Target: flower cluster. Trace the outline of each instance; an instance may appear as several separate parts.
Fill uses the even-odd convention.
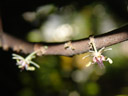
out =
[[[26,69],[28,71],[29,70],[29,71],[34,71],[35,70],[35,67],[40,68],[40,66],[39,65],[32,61],[33,58],[35,58],[36,52],[34,52],[32,53],[25,58],[21,56],[16,54],[12,54],[13,57],[13,59],[16,59],[17,62],[18,68],[22,69],[23,70]],[[30,66],[30,64],[34,65],[34,66]],[[36,66],[34,67],[34,66]]]
[[[17,61],[18,68],[22,69],[23,71],[25,69],[30,71],[34,71],[35,69],[35,67],[40,68],[40,66],[31,60],[33,59],[37,56],[36,55],[40,56],[44,54],[46,51],[47,48],[48,50],[48,46],[41,46],[36,44],[34,48],[35,51],[30,54],[25,58],[21,56],[16,54],[12,54],[13,57],[11,58],[14,59]],[[30,65],[34,65],[35,66],[30,66]]]
[[[111,65],[113,62],[110,58],[106,57],[103,55],[101,54],[105,51],[112,50],[112,48],[105,49],[105,47],[102,48],[98,51],[96,48],[95,41],[94,43],[94,38],[92,37],[90,37],[90,44],[89,42],[90,48],[91,50],[88,51],[92,54],[84,56],[82,59],[86,59],[84,58],[91,56],[92,57],[92,61],[91,61],[85,66],[87,67],[91,65],[92,64],[93,64],[97,63],[101,69],[102,68],[104,67],[103,61],[108,61]]]

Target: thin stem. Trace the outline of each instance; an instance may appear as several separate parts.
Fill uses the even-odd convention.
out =
[[[31,53],[31,54],[27,56],[25,60],[28,61],[26,60],[31,60],[34,55],[38,52],[40,51],[38,50]]]
[[[92,45],[95,52],[97,53],[99,51],[97,51],[95,43],[93,41]]]

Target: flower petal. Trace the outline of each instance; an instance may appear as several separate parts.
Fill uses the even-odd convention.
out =
[[[40,66],[36,63],[32,61],[29,62],[38,68],[40,68]]]
[[[113,63],[112,59],[108,58],[107,58],[106,62],[107,60],[111,65]]]
[[[82,58],[83,59],[84,59],[92,55],[87,55]]]
[[[105,67],[104,66],[102,58],[99,58],[95,57],[96,61],[101,69]]]
[[[97,52],[101,54],[101,52],[102,54],[105,49],[105,47],[103,47]]]
[[[91,61],[87,63],[86,66],[87,67],[88,67],[93,63]]]
[[[108,48],[103,51],[113,50],[112,49],[112,48]]]
[[[34,71],[35,69],[35,67],[29,67],[31,66],[27,67],[27,69],[25,70]]]

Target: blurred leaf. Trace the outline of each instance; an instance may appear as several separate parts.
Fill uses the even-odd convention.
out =
[[[76,67],[80,69],[82,69],[86,68],[86,65],[90,62],[88,61],[92,61],[92,57],[88,57],[84,59],[82,59],[83,57],[90,54],[89,52],[87,53],[86,53],[74,56],[74,62]]]
[[[32,89],[28,88],[26,88],[22,89],[18,94],[20,95],[17,96],[35,96],[35,95]]]
[[[61,59],[61,65],[63,70],[66,71],[72,71],[73,67],[72,64],[73,58],[69,57],[62,56],[60,57]]]
[[[85,89],[87,94],[90,96],[97,96],[100,91],[98,84],[93,82],[91,82],[86,85],[86,89]]]
[[[40,31],[38,29],[34,29],[36,30],[33,30],[30,32],[29,33],[27,36],[27,40],[31,42],[41,42],[42,41],[42,37]]]

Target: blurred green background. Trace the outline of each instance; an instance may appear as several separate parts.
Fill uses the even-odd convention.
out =
[[[34,61],[40,65],[40,69],[36,69],[36,71],[32,72],[25,71],[21,72],[17,67],[14,60],[11,60],[11,55],[12,51],[4,52],[1,48],[0,51],[1,62],[3,62],[1,72],[1,77],[2,81],[1,84],[5,84],[2,87],[2,92],[11,96],[128,96],[128,43],[126,40],[125,42],[111,46],[110,47],[114,49],[103,54],[109,57],[113,60],[113,64],[109,64],[108,62],[104,62],[106,68],[101,70],[97,64],[91,66],[87,68],[84,66],[90,61],[90,57],[83,60],[81,58],[89,53],[87,53],[71,57],[59,56],[47,56],[37,57]],[[101,34],[115,29],[127,23],[128,17],[128,0],[109,0],[103,1],[93,0],[67,1],[59,0],[54,2],[49,0],[46,2],[40,0],[33,2],[24,1],[16,2],[12,1],[2,2],[1,4],[3,23],[4,30],[10,34],[14,35],[22,39],[32,42],[61,42],[71,40],[77,40],[85,38],[92,34],[95,35]]]

